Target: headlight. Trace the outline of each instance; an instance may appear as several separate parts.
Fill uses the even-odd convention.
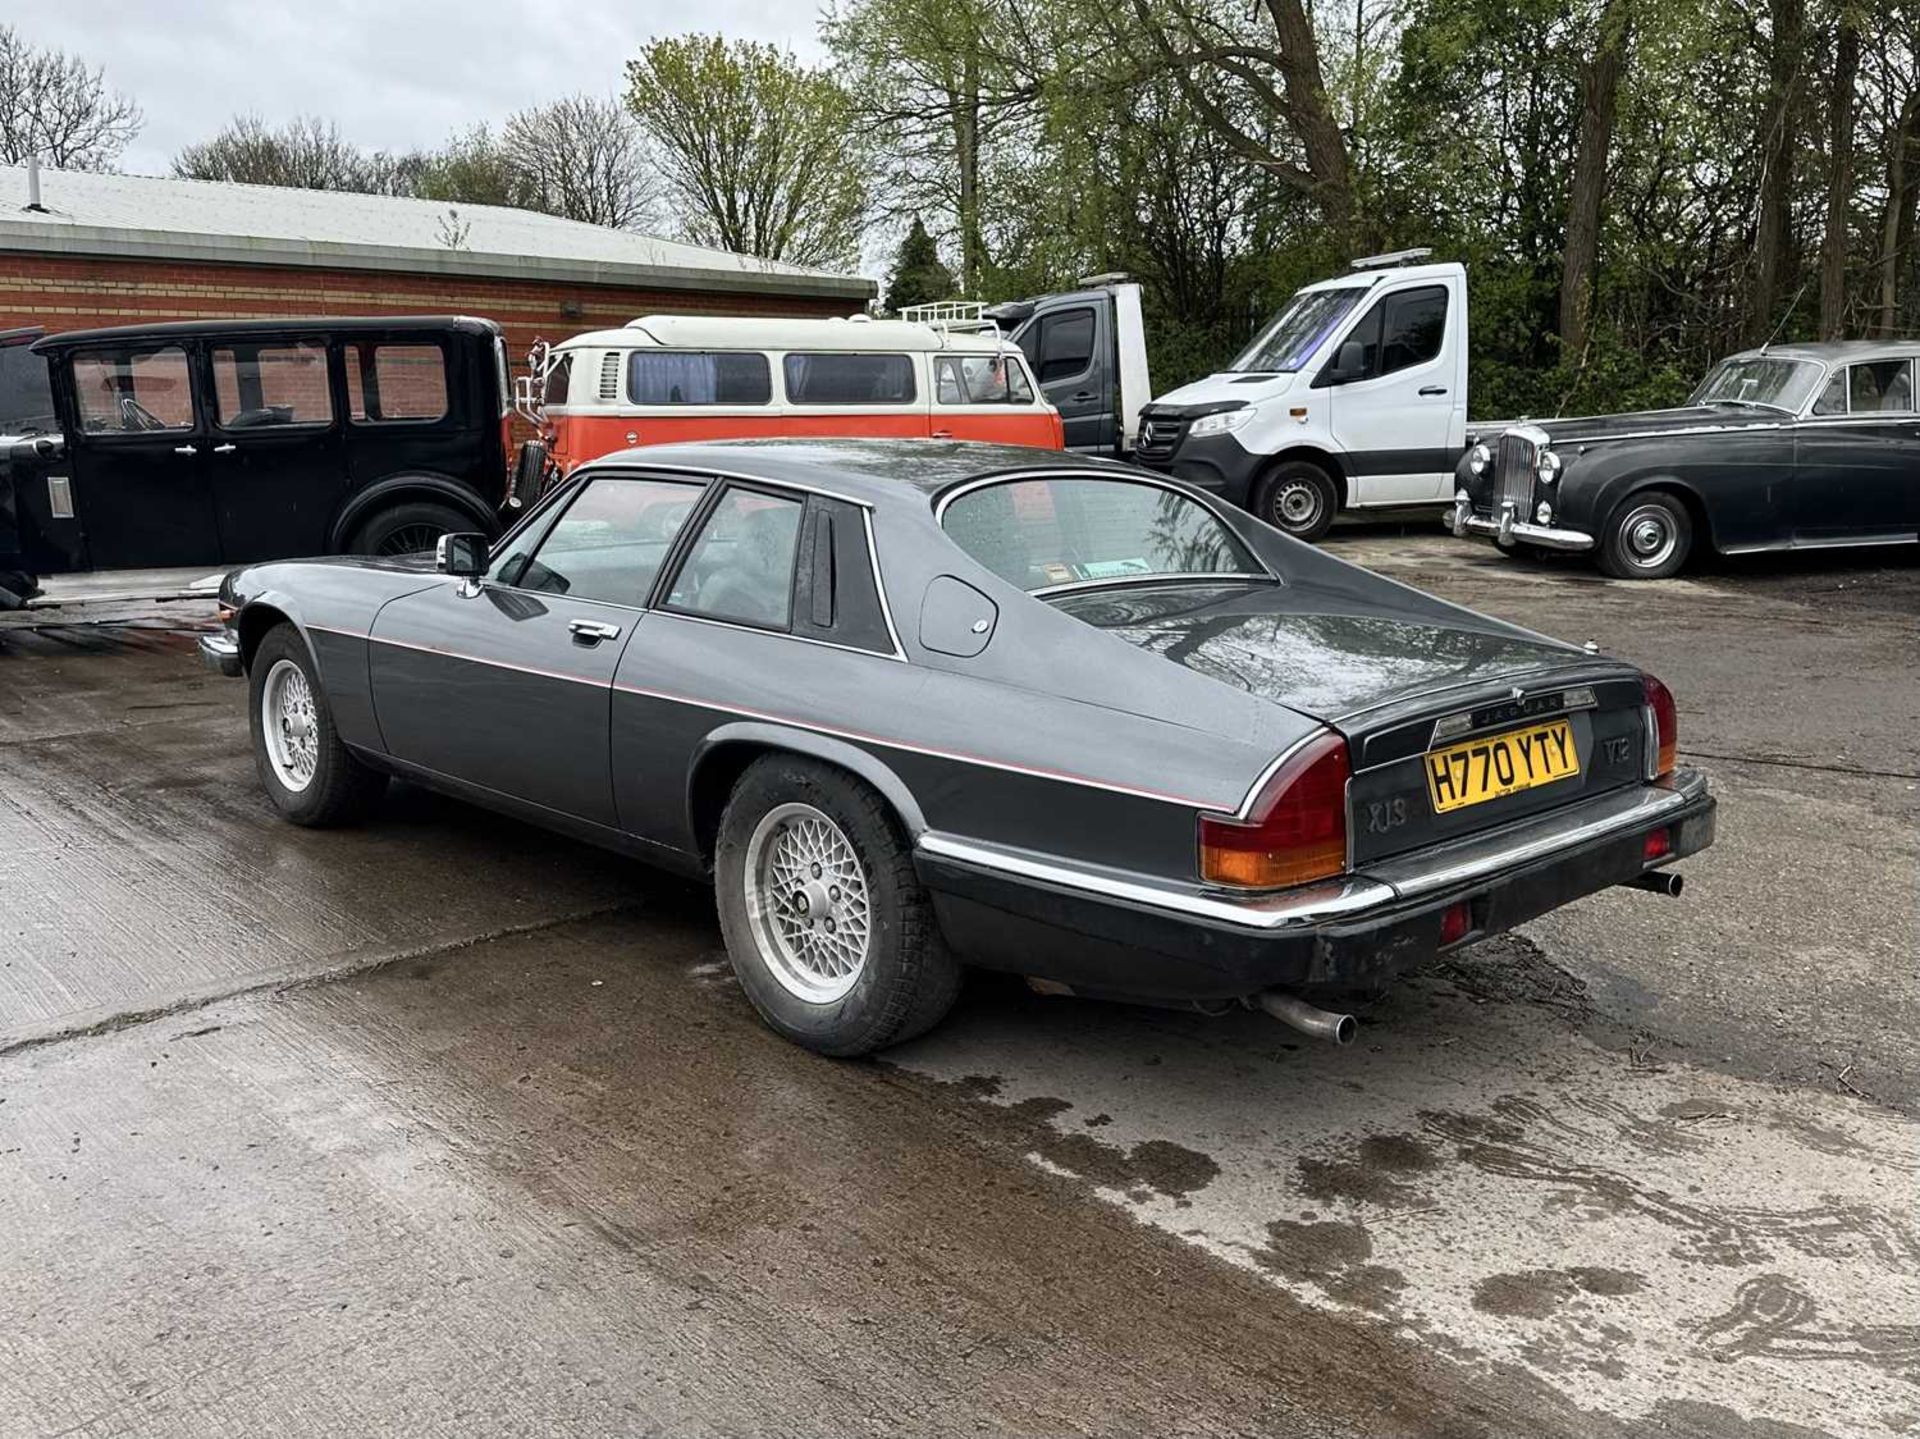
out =
[[[1562,462],[1554,452],[1543,449],[1539,454],[1536,466],[1536,476],[1541,485],[1552,485],[1558,478],[1563,468]]]
[[[1199,417],[1191,422],[1188,432],[1190,437],[1200,437],[1228,432],[1240,428],[1254,418],[1256,411],[1249,406],[1237,409],[1217,412]]]
[[[1492,453],[1485,444],[1476,444],[1469,453],[1468,462],[1471,473],[1477,477],[1483,475],[1492,462]]]

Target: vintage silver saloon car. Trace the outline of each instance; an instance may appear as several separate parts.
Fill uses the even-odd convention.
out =
[[[1008,969],[1074,992],[1175,1004],[1252,1002],[1308,1030],[1348,1039],[1354,1021],[1309,999],[1384,982],[1401,969],[1613,884],[1678,893],[1664,866],[1711,843],[1715,805],[1700,774],[1677,767],[1673,696],[1640,670],[1444,603],[1320,553],[1181,483],[1064,453],[920,441],[767,441],[652,448],[583,466],[496,545],[452,535],[434,556],[268,563],[237,570],[224,583],[228,628],[202,646],[216,668],[250,675],[250,727],[265,792],[288,819],[313,826],[364,816],[396,775],[714,882],[726,945],[744,990],[774,1029],[827,1054],[865,1053],[933,1025],[952,1003],[964,964]]]
[[[1676,573],[1700,545],[1721,553],[1917,542],[1920,538],[1920,412],[1915,406],[1920,343],[1905,341],[1776,346],[1732,356],[1716,365],[1683,409],[1542,421],[1478,432],[1456,471],[1454,534],[1490,538],[1506,548],[1589,551],[1604,571],[1621,578],[1660,578]]]

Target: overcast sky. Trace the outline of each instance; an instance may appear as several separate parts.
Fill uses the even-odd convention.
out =
[[[399,150],[440,145],[451,132],[580,90],[611,94],[622,88],[624,62],[654,36],[697,30],[782,43],[809,59],[818,55],[815,0],[778,4],[741,0],[234,0],[0,0],[0,17],[38,45],[61,47],[105,68],[108,83],[140,103],[146,124],[120,162],[128,172],[163,174],[177,149],[211,135],[236,112],[257,112],[273,125],[307,113],[337,121],[344,135],[365,148]]]

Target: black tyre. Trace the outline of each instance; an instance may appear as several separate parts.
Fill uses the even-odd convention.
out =
[[[1331,527],[1339,506],[1339,489],[1326,470],[1313,462],[1296,460],[1280,464],[1260,481],[1254,496],[1253,511],[1260,520],[1304,542],[1318,540]]]
[[[349,545],[349,553],[379,556],[393,556],[434,550],[441,535],[470,531],[476,528],[471,517],[450,506],[430,501],[408,501],[379,510],[356,529]]]
[[[264,788],[283,817],[302,826],[319,827],[348,823],[365,816],[376,806],[387,786],[387,776],[360,763],[340,740],[306,643],[292,624],[282,623],[266,634],[254,654],[249,677],[249,724],[257,769]]]
[[[1684,565],[1692,548],[1692,521],[1684,505],[1673,495],[1660,491],[1642,491],[1627,497],[1614,511],[1599,541],[1598,564],[1607,575],[1629,579],[1658,579],[1676,575]]]
[[[775,755],[756,761],[738,780],[720,822],[715,855],[715,883],[722,930],[735,973],[756,1009],[773,1030],[816,1053],[842,1057],[866,1054],[923,1033],[944,1017],[958,994],[962,970],[937,931],[931,900],[915,876],[908,841],[891,810],[870,788],[838,768],[800,757]]]

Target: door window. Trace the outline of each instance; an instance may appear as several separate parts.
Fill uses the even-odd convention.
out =
[[[1021,347],[1036,368],[1039,383],[1043,385],[1082,374],[1090,367],[1094,352],[1095,314],[1091,307],[1083,307],[1042,316],[1024,332],[1019,341]]]
[[[1848,410],[1853,414],[1884,412],[1907,413],[1915,409],[1912,382],[1912,365],[1909,360],[1898,359],[1851,365],[1848,370]]]
[[[1332,362],[1341,383],[1377,378],[1432,360],[1438,355],[1444,335],[1447,306],[1447,288],[1435,285],[1388,295],[1377,301],[1342,342]]]
[[[345,345],[349,415],[355,423],[424,422],[439,420],[447,414],[449,391],[446,354],[436,344],[359,343]]]
[[[74,356],[72,367],[75,395],[83,430],[94,435],[190,430],[195,426],[188,354],[182,346],[168,346],[142,350],[125,349],[83,352]]]
[[[1022,364],[1010,355],[942,356],[935,359],[936,397],[944,405],[994,404],[1032,404],[1033,393]]]
[[[1848,413],[1847,376],[1845,370],[1834,370],[1815,404],[1811,413],[1817,416],[1843,416]]]
[[[634,607],[643,607],[670,547],[698,500],[702,486],[691,481],[606,476],[591,480],[577,498],[528,547],[518,546],[494,569],[498,582],[521,589]]]
[[[678,610],[783,630],[790,626],[796,550],[804,504],[796,499],[733,487],[723,496],[696,539],[673,584],[667,605]]]
[[[766,405],[771,399],[770,367],[765,354],[741,352],[668,352],[641,350],[629,355],[627,374],[628,401],[639,405]]]
[[[222,428],[232,430],[294,426],[324,426],[332,423],[333,411],[327,366],[327,350],[322,342],[219,345],[211,351],[216,421]]]
[[[784,379],[788,401],[794,404],[845,405],[888,405],[912,403],[917,396],[911,359],[907,354],[826,353],[788,354],[784,360]]]

